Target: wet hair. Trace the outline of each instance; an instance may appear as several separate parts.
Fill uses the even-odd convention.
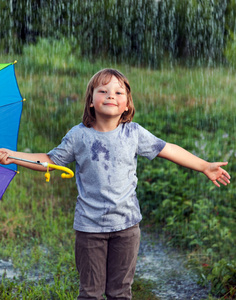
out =
[[[131,93],[131,90],[130,85],[128,80],[122,73],[117,70],[108,68],[101,70],[94,75],[90,80],[88,84],[85,96],[85,105],[83,117],[83,124],[87,127],[92,127],[94,122],[96,121],[96,117],[94,107],[90,107],[93,100],[93,93],[95,88],[101,84],[104,85],[108,84],[113,76],[114,76],[118,79],[119,83],[123,86],[125,86],[127,94],[127,103],[128,111],[124,111],[119,120],[117,126],[121,123],[131,122],[135,113],[135,110]]]

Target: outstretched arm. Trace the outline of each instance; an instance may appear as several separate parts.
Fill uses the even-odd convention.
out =
[[[230,184],[230,174],[220,167],[227,165],[227,162],[218,162],[210,163],[202,159],[201,159],[182,148],[174,144],[167,143],[163,149],[158,155],[158,157],[164,158],[182,166],[188,168],[204,173],[216,186],[220,186],[219,182],[224,185]]]
[[[6,149],[1,148],[0,151],[0,164],[8,165],[13,163],[24,167],[32,169],[38,171],[45,171],[45,167],[44,167],[40,165],[30,163],[17,160],[9,158],[9,156],[17,157],[18,158],[25,159],[33,161],[47,162],[51,164],[55,164],[54,163],[49,157],[46,153],[28,153],[13,151]]]

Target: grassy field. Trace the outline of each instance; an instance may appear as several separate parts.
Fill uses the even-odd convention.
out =
[[[234,246],[236,242],[234,177],[236,173],[235,126],[235,116],[236,102],[234,98],[236,87],[236,79],[234,71],[226,68],[196,68],[188,69],[180,66],[164,67],[159,70],[139,69],[124,65],[111,65],[107,62],[97,61],[92,63],[70,54],[70,49],[66,45],[58,50],[43,41],[38,46],[26,48],[22,56],[1,56],[2,63],[18,60],[16,71],[21,93],[26,99],[21,121],[18,146],[18,151],[46,152],[59,144],[62,137],[74,125],[80,123],[83,111],[83,98],[88,80],[97,71],[104,67],[115,67],[124,73],[130,80],[136,111],[135,120],[159,137],[169,142],[176,143],[199,156],[210,161],[229,161],[227,168],[233,179],[230,186],[217,189],[203,175],[179,167],[169,162],[156,159],[152,162],[139,159],[139,182],[138,193],[144,218],[143,225],[152,230],[161,231],[168,244],[189,254],[189,265],[199,272],[199,281],[203,284],[209,279],[212,283],[212,289],[217,299],[226,294],[229,300],[236,294],[236,259]],[[9,281],[5,277],[0,286],[0,299],[74,299],[78,293],[78,277],[74,261],[74,232],[72,228],[76,194],[75,180],[62,180],[58,171],[53,172],[50,183],[45,183],[44,174],[20,168],[20,174],[15,177],[0,203],[0,259],[11,259],[20,272],[20,280]],[[133,289],[134,299],[155,299],[151,292],[150,284],[136,278]],[[37,284],[30,278],[29,274],[37,275]]]

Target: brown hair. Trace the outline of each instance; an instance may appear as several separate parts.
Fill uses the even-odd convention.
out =
[[[118,122],[118,126],[121,123],[131,122],[135,113],[135,110],[131,93],[131,90],[130,85],[128,80],[122,73],[117,70],[108,68],[101,70],[94,75],[90,80],[87,87],[85,98],[85,105],[83,117],[83,124],[87,127],[92,127],[92,126],[96,119],[94,107],[90,107],[91,104],[93,100],[93,92],[96,87],[101,83],[105,85],[109,83],[111,79],[112,76],[114,76],[118,79],[121,84],[125,86],[127,94],[127,103],[128,111],[124,111],[120,118]]]

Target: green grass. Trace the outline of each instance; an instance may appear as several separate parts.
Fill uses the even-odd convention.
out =
[[[61,51],[56,50],[59,46],[50,47],[44,40],[35,48],[25,48],[23,55],[18,57],[1,56],[2,63],[18,60],[16,71],[21,93],[26,98],[20,127],[18,151],[47,152],[58,144],[63,136],[72,126],[81,122],[83,110],[83,99],[87,83],[91,76],[100,69],[106,67],[116,67],[129,78],[136,109],[135,120],[161,138],[179,145],[207,160],[229,160],[227,169],[233,178],[230,186],[217,189],[203,175],[179,167],[171,163],[157,159],[151,162],[143,159],[139,159],[139,184],[138,193],[144,218],[143,224],[154,230],[160,230],[170,246],[177,247],[189,255],[189,265],[198,271],[201,283],[211,280],[213,284],[213,291],[217,297],[234,294],[236,282],[235,246],[236,241],[234,176],[236,172],[235,127],[235,116],[236,102],[234,98],[236,82],[234,70],[223,68],[193,68],[188,69],[178,66],[172,68],[164,67],[159,70],[139,69],[123,65],[111,65],[105,61],[98,61],[91,63],[74,54],[70,54],[71,49],[66,44]],[[74,263],[74,232],[72,228],[76,193],[75,180],[62,180],[58,171],[52,173],[50,183],[46,183],[43,174],[20,168],[20,172],[11,183],[0,204],[0,259],[12,259],[14,266],[19,269],[22,280],[2,280],[0,287],[0,299],[74,299],[78,293],[79,280]],[[134,299],[155,299],[151,292],[151,285],[136,278],[133,289]],[[29,271],[35,271],[40,279],[37,284],[26,277]]]

